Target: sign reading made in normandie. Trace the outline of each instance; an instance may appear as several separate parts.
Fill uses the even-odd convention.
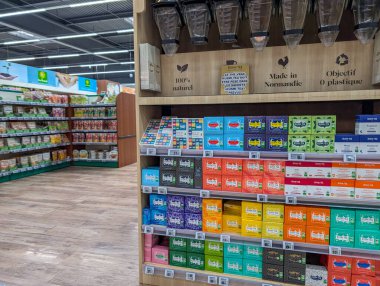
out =
[[[164,96],[193,95],[219,95],[221,90],[221,67],[225,65],[226,61],[233,59],[238,65],[246,65],[250,66],[249,75],[249,93],[269,93],[346,90],[372,89],[373,42],[364,46],[358,41],[351,41],[347,42],[337,42],[331,47],[326,48],[321,43],[302,45],[291,51],[285,46],[265,48],[263,52],[256,52],[252,49],[227,50],[221,51],[177,54],[171,57],[161,55],[162,67],[166,74],[163,78],[163,85],[162,92]],[[181,68],[186,65],[187,69]]]

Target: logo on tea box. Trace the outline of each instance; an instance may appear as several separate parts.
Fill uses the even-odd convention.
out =
[[[322,138],[323,139],[319,139],[315,141],[315,144],[319,147],[326,147],[330,145],[329,141]]]
[[[281,233],[279,229],[275,228],[268,227],[266,230],[266,232],[270,235],[279,235]]]
[[[303,214],[302,212],[290,211],[289,216],[290,214],[290,218],[299,220],[303,220]]]
[[[179,166],[182,167],[191,168],[192,166],[191,162],[192,163],[190,160],[180,160],[179,162]]]
[[[280,147],[284,146],[284,141],[283,139],[275,138],[270,138],[269,143],[270,146],[273,147]]]
[[[303,236],[301,231],[293,230],[289,229],[288,234],[290,237],[302,238]]]
[[[323,279],[323,277],[321,276],[315,275],[311,275],[310,278],[315,281],[319,281]]]
[[[368,237],[361,236],[360,238],[360,242],[365,244],[376,245],[376,244],[377,240],[376,242],[375,237],[371,236],[373,237],[368,236]]]
[[[191,208],[199,209],[201,206],[199,202],[188,202],[188,207]]]
[[[331,126],[331,122],[327,120],[322,120],[317,122],[317,127],[324,128],[330,127]]]
[[[270,122],[270,129],[283,129],[284,127],[284,122],[280,120],[279,121],[275,120],[271,121]]]
[[[166,204],[164,200],[158,199],[154,199],[153,201],[153,205],[156,206],[165,206]]]
[[[348,235],[342,235],[336,234],[335,236],[335,240],[338,241],[345,242],[349,243],[350,241],[350,236]]]
[[[179,240],[176,239],[172,240],[172,244],[175,246],[185,247],[183,246],[185,246],[185,242],[183,240]]]
[[[281,171],[281,164],[278,164],[274,162],[272,162],[268,164],[268,169],[272,171]]]
[[[188,224],[191,225],[196,226],[200,226],[202,222],[201,220],[195,219],[188,219]]]
[[[227,141],[227,145],[232,146],[237,146],[241,144],[240,140],[236,139],[228,139]]]
[[[208,144],[213,146],[217,146],[221,144],[221,141],[219,139],[215,138],[211,138],[209,139],[208,140]]]
[[[182,220],[179,218],[177,218],[169,217],[168,220],[170,224],[173,224],[178,225],[182,224]]]
[[[228,163],[227,161],[226,167],[227,169],[232,170],[236,170],[236,171],[240,170],[239,165],[238,163]]]
[[[164,158],[163,161],[163,165],[166,166],[174,166],[175,164],[175,160],[171,158]]]
[[[208,179],[207,177],[206,182],[207,184],[213,186],[218,186],[218,180],[216,179]]]
[[[178,208],[182,207],[182,205],[180,201],[175,201],[171,200],[170,199],[169,204],[171,207]]]
[[[247,232],[259,233],[261,232],[261,228],[260,228],[256,226],[248,226],[247,224],[246,229]]]
[[[208,228],[212,228],[216,229],[220,228],[218,226],[218,223],[215,221],[206,221],[206,225]],[[211,250],[211,247],[210,248]]]
[[[193,182],[193,181],[190,176],[182,175],[180,175],[179,178],[179,183],[190,184],[194,183]]]
[[[246,207],[246,210],[245,210],[247,214],[257,215],[261,215],[261,211],[256,210],[258,209]]]
[[[167,182],[175,182],[175,176],[172,174],[163,174],[162,179],[162,181]]]
[[[149,181],[156,181],[156,182],[158,181],[158,177],[152,174],[146,174],[145,177],[146,180]]]
[[[261,269],[257,266],[255,266],[247,265],[246,269],[248,270],[246,271],[255,272],[261,272]]]
[[[250,120],[249,123],[249,127],[253,129],[257,129],[261,128],[262,124],[263,123],[259,120]]]
[[[221,251],[221,248],[219,244],[209,244],[209,249],[215,251]]]
[[[184,263],[186,262],[186,258],[185,258],[182,256],[173,255],[172,258],[173,261],[176,262],[180,263]]]
[[[260,165],[259,163],[255,163],[251,162],[253,163],[248,163],[247,166],[248,169],[251,170],[260,170]]]
[[[209,169],[214,170],[218,170],[218,166],[217,162],[206,162],[206,168]]]
[[[188,64],[186,64],[182,66],[181,65],[177,65],[177,70],[182,73],[186,71],[188,68]]]
[[[227,222],[227,226],[232,227],[236,227],[234,228],[239,227],[239,223],[237,221],[229,220]]]
[[[349,224],[350,222],[350,217],[348,216],[339,216],[339,214],[337,214],[335,218],[336,222],[340,222],[342,223]]]
[[[194,265],[202,266],[203,265],[203,261],[202,261],[198,258],[196,258],[190,257],[190,263]]]
[[[209,259],[208,261],[208,265],[212,267],[219,268],[223,267],[222,266],[219,262],[220,261],[213,261]]]
[[[267,213],[268,217],[269,216],[281,217],[279,216],[281,215],[279,211],[271,210],[270,209]]]
[[[375,218],[373,217],[363,217],[363,215],[360,219],[361,223],[370,224],[375,224]]]
[[[233,246],[229,245],[227,249],[229,253],[233,253],[238,254],[240,253],[240,248],[236,246]]]
[[[280,190],[281,188],[281,184],[279,182],[273,181],[269,181],[268,184],[268,188],[270,188]]]
[[[311,238],[319,240],[323,240],[325,239],[325,235],[322,231],[322,233],[312,231],[311,234]]]
[[[320,214],[312,213],[312,217],[311,215],[313,221],[325,222],[326,220],[326,216],[324,214]]]
[[[226,186],[231,187],[240,187],[240,185],[238,181],[239,180],[228,180],[227,178],[226,182]]]
[[[154,220],[159,221],[164,221],[165,219],[165,215],[163,214],[155,213],[154,216]]]
[[[260,185],[259,181],[249,180],[249,178],[246,182],[246,186],[249,188],[261,188],[261,183]]]
[[[206,210],[207,208],[207,212],[208,211],[218,212],[218,206],[216,205],[209,205],[211,204],[207,205]]]
[[[298,139],[292,139],[292,145],[296,146],[297,147],[302,147],[306,145],[306,143],[305,139],[301,138],[296,138]]]
[[[253,255],[259,255],[260,254],[258,249],[254,248],[248,248],[247,251],[248,254]]]
[[[200,242],[196,242],[192,241],[191,240],[190,245],[192,248],[196,248],[201,249],[202,247],[202,243]]]
[[[239,271],[240,269],[239,264],[237,263],[227,262],[227,268],[232,270]]]
[[[302,128],[307,126],[307,123],[304,121],[300,121],[302,120],[293,122],[294,126],[294,127],[298,128]]]
[[[254,139],[250,138],[248,140],[248,145],[251,147],[260,147],[261,145],[262,140],[260,139],[256,139],[258,138]]]

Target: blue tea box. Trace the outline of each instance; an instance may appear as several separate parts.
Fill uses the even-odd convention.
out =
[[[360,138],[360,153],[363,154],[379,154],[380,152],[380,135],[361,135]]]
[[[264,134],[245,134],[244,137],[244,150],[247,151],[265,151],[266,149],[266,135]]]
[[[167,226],[167,216],[166,211],[164,211],[152,209],[151,212],[151,224],[156,225]]]
[[[244,246],[243,244],[233,243],[224,243],[224,257],[227,258],[238,258],[242,259],[243,258]]]
[[[266,117],[264,116],[247,116],[245,117],[244,126],[244,133],[249,134],[266,133]]]
[[[168,212],[184,212],[185,201],[185,197],[184,196],[174,195],[168,195],[167,198],[167,208]]]
[[[223,150],[224,142],[224,136],[222,135],[212,134],[208,135],[207,133],[204,138],[204,149],[207,150]]]
[[[243,151],[244,149],[244,135],[243,133],[241,134],[225,134],[224,137],[224,150],[228,150]]]
[[[205,117],[204,120],[204,130],[205,134],[217,134],[222,135],[224,132],[224,118],[222,117]]]
[[[224,273],[229,274],[239,275],[243,275],[243,260],[238,258],[227,258],[229,259],[224,259]]]
[[[356,117],[355,130],[355,134],[362,135],[373,135],[380,134],[380,115],[357,115]]]
[[[169,228],[178,229],[184,229],[185,225],[185,214],[180,212],[167,212],[167,225]]]
[[[266,119],[266,133],[269,134],[288,134],[288,116],[267,116]]]
[[[160,210],[163,211],[167,211],[167,196],[165,195],[152,194],[149,196],[150,202],[150,209]]]
[[[244,134],[244,117],[242,116],[234,116],[232,117],[224,117],[224,134],[229,134],[233,133],[236,134]]]
[[[144,208],[142,212],[142,221],[143,225],[147,225],[151,224],[151,213],[149,208]]]
[[[359,153],[360,149],[360,137],[359,135],[349,134],[336,134],[335,137],[335,153],[349,153],[354,154]]]
[[[159,167],[150,167],[142,169],[142,185],[145,186],[159,186],[159,180],[160,174]]]
[[[266,141],[267,142],[266,147],[267,151],[282,152],[287,152],[288,150],[288,135],[274,134],[267,134]]]

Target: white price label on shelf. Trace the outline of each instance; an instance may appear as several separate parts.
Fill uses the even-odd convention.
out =
[[[288,153],[288,160],[295,161],[304,161],[306,157],[305,154],[306,153]]]
[[[257,200],[258,202],[262,202],[263,203],[268,202],[268,195],[260,194],[257,195]]]
[[[211,150],[204,150],[203,153],[203,157],[210,158],[214,157],[214,152]]]
[[[286,250],[294,250],[294,244],[293,242],[283,241],[283,249]]]
[[[177,236],[176,235],[176,231],[177,230],[168,228],[167,230],[166,228],[166,236],[173,237]]]
[[[166,187],[158,187],[158,194],[165,195],[167,195],[168,192]]]
[[[147,155],[151,156],[155,156],[157,153],[157,152],[156,148],[147,148]]]
[[[165,273],[164,274],[165,278],[168,278],[173,279],[174,277],[174,270],[170,269],[165,269]]]
[[[293,196],[286,196],[285,201],[286,204],[295,205],[297,204],[297,197]]]
[[[262,239],[261,243],[262,247],[268,248],[272,248],[273,244],[273,241],[269,239]]]
[[[153,266],[145,266],[144,273],[147,275],[154,275],[155,270]]]
[[[216,276],[208,276],[207,283],[213,285],[217,285],[218,283],[218,277]]]
[[[195,239],[200,240],[205,240],[205,236],[206,237],[204,232],[196,232],[195,235]]]
[[[329,253],[330,255],[334,255],[341,256],[342,255],[342,251],[341,247],[329,246]]]
[[[343,161],[347,163],[355,163],[357,160],[357,158],[355,154],[344,154],[343,157]]]
[[[271,284],[263,283],[262,286],[274,286]]]
[[[228,286],[229,284],[229,278],[223,277],[219,277],[219,285],[222,286]]]
[[[180,157],[182,153],[181,150],[182,149],[169,149],[168,152],[168,156]]]
[[[150,186],[142,186],[143,193],[147,194],[151,194],[152,192],[152,187]]]
[[[145,234],[153,234],[154,232],[154,228],[151,226],[144,226],[143,231]]]
[[[261,154],[259,153],[261,152],[255,151],[250,151],[249,154],[249,159],[260,159]]]
[[[203,198],[209,198],[210,196],[210,191],[204,190],[200,190],[200,197]]]
[[[195,281],[196,276],[195,273],[187,272],[186,273],[185,279],[188,281]]]
[[[221,235],[220,238],[220,242],[225,243],[230,243],[231,240],[230,235]]]

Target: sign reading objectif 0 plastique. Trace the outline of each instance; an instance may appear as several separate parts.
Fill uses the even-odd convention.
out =
[[[249,65],[224,65],[221,70],[221,95],[238,95],[249,94]]]

